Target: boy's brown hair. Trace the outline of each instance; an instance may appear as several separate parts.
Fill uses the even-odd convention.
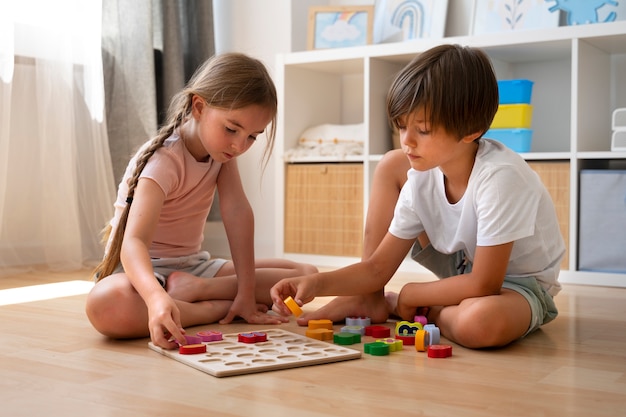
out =
[[[432,127],[442,128],[459,139],[470,134],[480,132],[482,136],[489,128],[497,110],[499,101],[497,81],[491,62],[486,54],[480,49],[455,45],[440,45],[418,55],[397,75],[390,88],[387,98],[387,107],[388,119],[393,126],[398,128],[400,118],[423,108]]]

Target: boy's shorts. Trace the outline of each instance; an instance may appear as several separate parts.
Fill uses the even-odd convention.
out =
[[[172,272],[177,271],[186,272],[198,277],[210,278],[215,276],[223,265],[228,261],[220,258],[211,258],[209,253],[204,250],[193,255],[171,258],[151,258],[155,277],[164,289],[166,285],[167,279]],[[124,271],[123,266],[120,264],[113,273],[119,273]]]
[[[541,287],[535,277],[512,277],[506,276],[501,288],[506,288],[514,291],[520,294],[526,299],[530,306],[531,310],[531,322],[527,331],[522,337],[526,336],[557,317],[558,311],[551,295]],[[420,244],[416,241],[411,251],[411,258],[434,273],[440,279],[461,274],[470,272],[472,266],[470,262],[466,260],[462,251],[449,255],[440,253],[429,244],[426,248],[422,249]]]

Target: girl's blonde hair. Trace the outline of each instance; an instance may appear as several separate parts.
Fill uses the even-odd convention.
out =
[[[208,106],[221,109],[239,109],[251,105],[259,105],[271,111],[272,117],[266,133],[267,141],[263,155],[264,167],[268,162],[273,148],[276,131],[277,97],[275,86],[263,63],[258,60],[241,53],[227,53],[214,56],[198,68],[185,87],[172,98],[165,123],[159,130],[157,134],[137,159],[136,167],[128,181],[128,193],[125,207],[103,260],[96,268],[94,272],[98,280],[111,275],[120,263],[120,253],[128,215],[141,172],[150,158],[188,117],[192,110],[192,99],[195,94],[204,99]],[[108,242],[113,227],[109,224],[103,229],[103,242]]]

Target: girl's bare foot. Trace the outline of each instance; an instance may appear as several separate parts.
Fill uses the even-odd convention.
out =
[[[336,322],[344,321],[346,317],[369,317],[372,323],[381,323],[386,321],[389,313],[387,307],[384,296],[382,292],[375,293],[361,296],[343,296],[337,297],[332,300],[326,305],[311,313],[305,313],[297,319],[297,323],[302,326],[307,325],[309,320],[326,319]]]
[[[200,301],[200,298],[198,298],[200,286],[205,278],[199,278],[191,274],[185,272],[175,271],[170,274],[167,280],[165,289],[171,297],[177,300],[189,302],[193,302]]]
[[[398,302],[399,294],[394,292],[386,292],[384,295],[385,301],[390,315],[391,315],[397,318],[399,317],[397,313],[397,306]]]

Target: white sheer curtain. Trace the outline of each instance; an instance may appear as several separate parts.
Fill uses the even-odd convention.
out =
[[[101,33],[102,5],[100,0],[0,0],[0,274],[41,267],[53,270],[71,270],[94,264],[102,257],[99,232],[111,215],[115,189],[104,117],[104,96],[100,42]]]

